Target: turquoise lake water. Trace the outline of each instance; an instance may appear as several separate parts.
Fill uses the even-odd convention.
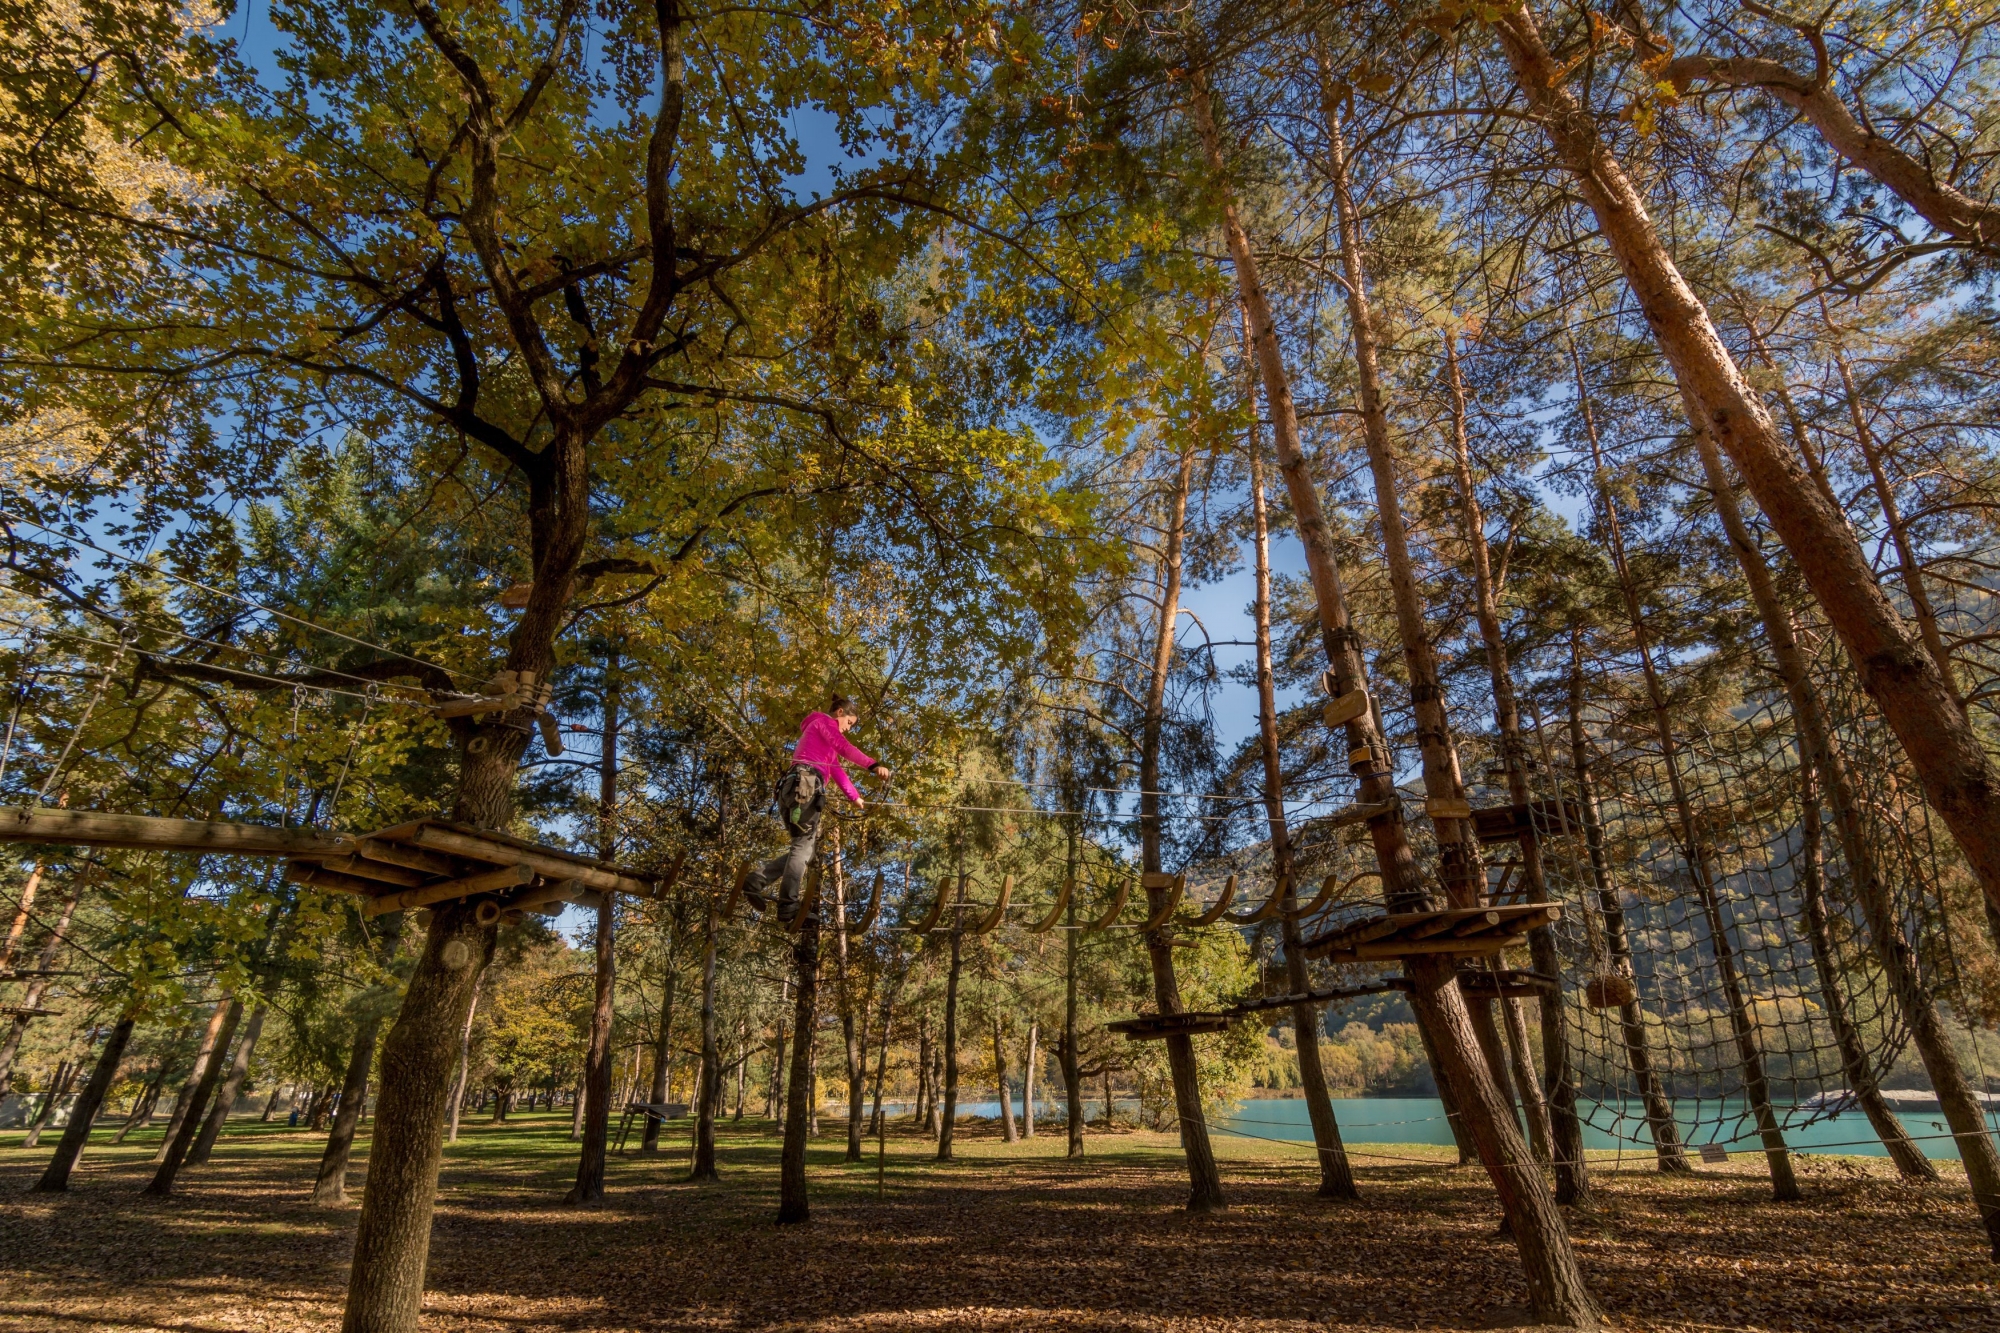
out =
[[[1440,1102],[1434,1098],[1337,1098],[1332,1104],[1345,1144],[1449,1144],[1453,1140]],[[1286,1141],[1311,1141],[1311,1131],[1304,1101],[1296,1097],[1241,1101],[1210,1123],[1215,1132],[1245,1137]],[[1863,1114],[1853,1111],[1785,1129],[1787,1145],[1797,1151],[1885,1157],[1886,1153]],[[1734,1153],[1762,1150],[1746,1106],[1733,1102],[1722,1106],[1704,1105],[1699,1122],[1684,1109],[1679,1116],[1684,1139],[1691,1149],[1713,1142]],[[1955,1159],[1961,1155],[1941,1114],[1935,1110],[1900,1112],[1905,1130],[1928,1157]],[[1642,1136],[1638,1144],[1586,1123],[1585,1147],[1650,1156],[1651,1148],[1635,1103],[1625,1133]],[[998,1117],[998,1100],[960,1102],[960,1113],[989,1118]],[[1037,1098],[1045,1126],[1054,1126],[1062,1114],[1061,1106]],[[1102,1114],[1102,1098],[1087,1103],[1091,1115]],[[1600,1124],[1611,1123],[1610,1111],[1600,1108],[1595,1113]],[[1135,1103],[1118,1098],[1121,1114],[1135,1109]],[[2000,1128],[1991,1115],[1988,1124]]]

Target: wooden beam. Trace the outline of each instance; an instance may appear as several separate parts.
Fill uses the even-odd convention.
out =
[[[283,829],[259,825],[69,810],[13,807],[0,810],[0,842],[59,844],[151,850],[250,855],[301,856],[344,853],[352,850],[354,840],[312,829]]]
[[[1362,945],[1353,951],[1353,957],[1360,961],[1392,959],[1420,954],[1444,953],[1463,954],[1479,954],[1498,953],[1507,948],[1526,944],[1526,936],[1490,934],[1467,939],[1444,938],[1403,943],[1391,940]]]
[[[568,902],[594,909],[602,904],[602,894],[584,887],[574,879],[564,879],[527,888],[504,902],[503,907],[508,910],[532,911],[553,903]]]
[[[381,896],[363,904],[363,916],[374,917],[391,912],[423,907],[461,897],[495,892],[530,882],[536,873],[530,865],[522,863],[467,877]]]
[[[323,859],[319,864],[324,870],[400,888],[419,887],[438,876],[394,865],[378,862],[359,854]],[[375,892],[385,891],[378,888]]]
[[[552,879],[574,878],[587,887],[649,898],[656,897],[656,887],[646,881],[581,860],[576,860],[541,849],[524,848],[432,825],[423,825],[412,833],[411,840],[423,848],[493,864],[529,866],[537,873]]]
[[[284,877],[289,882],[306,884],[320,889],[352,893],[372,900],[384,892],[384,886],[378,882],[333,871],[309,863],[293,862],[286,866]]]
[[[448,858],[378,837],[360,839],[356,851],[368,860],[416,871],[429,876],[455,878],[465,873],[459,864]]]

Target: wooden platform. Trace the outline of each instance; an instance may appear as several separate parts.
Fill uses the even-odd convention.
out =
[[[1394,914],[1359,920],[1302,942],[1305,955],[1343,962],[1388,960],[1426,954],[1491,954],[1526,942],[1526,930],[1558,920],[1561,908],[1552,904],[1521,904]]]
[[[258,825],[14,806],[0,810],[0,841],[214,854],[277,856],[288,860],[286,878],[318,888],[353,893],[367,899],[363,911],[372,916],[468,897],[491,897],[500,910],[533,910],[566,901],[592,903],[605,891],[652,898],[662,895],[678,875],[678,863],[663,875],[603,863],[591,857],[447,820],[421,820],[362,835],[339,835],[311,829],[281,829]]]

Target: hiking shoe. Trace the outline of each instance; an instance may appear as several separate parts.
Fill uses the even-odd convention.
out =
[[[769,912],[772,906],[772,900],[759,891],[745,887],[742,892],[742,899],[751,909],[761,914]]]
[[[777,920],[782,924],[789,925],[797,918],[799,910],[799,902],[795,899],[782,899],[777,903],[776,910]]]

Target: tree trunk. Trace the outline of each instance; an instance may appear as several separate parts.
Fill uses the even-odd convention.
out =
[[[483,981],[483,976],[475,980],[471,1002],[468,1008],[460,1040],[458,1072],[451,1091],[448,1142],[455,1143],[458,1138],[460,1117],[469,1074],[470,1039],[479,1000],[480,985]]]
[[[958,1031],[959,983],[962,959],[961,921],[967,880],[961,871],[958,878],[953,914],[954,922],[949,935],[949,955],[943,1040],[942,1045],[943,1073],[939,1103],[939,1123],[936,1161],[950,1161],[953,1157],[953,1137],[956,1120],[959,1070]]]
[[[1027,1051],[1023,1068],[1023,1098],[1022,1137],[1032,1139],[1035,1129],[1035,1090],[1038,1058],[1038,1024],[1031,1021]]]
[[[32,1189],[36,1193],[66,1192],[70,1176],[85,1148],[98,1113],[107,1097],[135,1026],[137,1000],[131,1002],[109,1034],[84,1090],[72,1108],[69,1120],[54,1156]]]
[[[1447,334],[1445,340],[1459,496],[1469,560],[1474,575],[1475,613],[1487,659],[1510,802],[1520,808],[1532,800],[1527,753],[1499,609],[1500,593],[1493,573],[1483,514],[1471,469],[1467,409],[1455,335]],[[1554,1159],[1557,1203],[1569,1206],[1582,1204],[1590,1194],[1581,1123],[1576,1110],[1577,1091],[1561,991],[1544,990],[1538,1000],[1545,1072],[1546,1102],[1531,1076],[1522,1078],[1524,1094],[1530,1096],[1530,1131],[1538,1129],[1537,1113],[1548,1122],[1535,1151],[1540,1160]],[[1536,830],[1523,826],[1518,840],[1528,901],[1553,904]],[[1563,972],[1552,928],[1544,924],[1529,932],[1531,967],[1544,976],[1560,978]],[[1522,1021],[1517,1009],[1509,1014],[1510,1027]]]
[[[991,1019],[991,1024],[1000,1122],[1003,1133],[1003,1143],[1014,1143],[1018,1140],[1011,1102],[1011,1094],[1002,1025],[999,1015],[995,1012]]]
[[[715,997],[717,954],[716,905],[712,897],[707,906],[704,937],[702,994],[700,1015],[702,1050],[694,1149],[689,1179],[693,1181],[719,1180],[714,1133],[717,1107],[721,1094],[721,1074],[715,1016]]]
[[[201,1165],[206,1163],[247,1078],[248,1069],[266,1017],[266,1007],[260,1004],[252,1011],[248,1024],[237,1042],[234,1056],[227,1075],[217,1095],[215,1103],[189,1153],[186,1165]]]
[[[1524,1269],[1535,1314],[1542,1322],[1595,1328],[1601,1317],[1583,1282],[1554,1201],[1513,1128],[1502,1122],[1495,1092],[1469,1053],[1475,1043],[1449,965],[1421,955],[1405,964],[1414,986],[1413,1009],[1438,1060],[1441,1086],[1466,1078],[1465,1088],[1454,1087],[1468,1129],[1500,1196]],[[1366,687],[1360,637],[1350,624],[1344,588],[1319,496],[1306,469],[1290,385],[1254,257],[1231,199],[1222,208],[1225,235],[1237,275],[1239,295],[1247,306],[1274,427],[1276,452],[1306,557],[1335,691],[1343,695]],[[1388,904],[1393,911],[1427,902],[1404,827],[1389,754],[1378,729],[1376,708],[1364,708],[1346,723],[1351,768],[1359,780],[1359,800],[1382,809],[1367,822]],[[1221,177],[1221,154],[1204,81],[1197,72],[1188,80],[1207,157]]]
[[[732,1122],[740,1124],[744,1115],[745,1095],[749,1057],[747,1021],[739,1019],[738,1032],[738,1052],[739,1058],[736,1062],[736,1082]]]
[[[178,1126],[167,1140],[165,1156],[160,1160],[156,1174],[143,1193],[153,1197],[168,1197],[201,1123],[201,1117],[221,1079],[222,1055],[228,1048],[242,1015],[242,1002],[232,998],[223,1010],[223,1021],[212,1042],[208,1042],[208,1058],[203,1062],[201,1076],[183,1110]]]
[[[1168,891],[1153,878],[1161,873],[1160,754],[1165,717],[1165,690],[1174,652],[1181,586],[1187,503],[1197,451],[1191,446],[1182,449],[1173,489],[1167,498],[1166,544],[1160,564],[1161,599],[1143,718],[1140,763],[1141,862],[1149,915],[1160,913]],[[1188,1211],[1207,1214],[1226,1206],[1208,1133],[1191,1036],[1177,1032],[1164,1040],[1175,1096],[1179,1133],[1190,1178]],[[1180,1013],[1181,1005],[1172,950],[1172,926],[1170,922],[1146,936],[1158,1012],[1164,1015]]]
[[[53,970],[67,941],[67,932],[82,891],[83,877],[79,875],[72,890],[66,896],[57,920],[37,957],[35,969],[44,973]],[[18,1013],[12,1018],[6,1038],[0,1042],[0,1090],[11,1086],[12,1068],[31,1019],[28,1013]],[[30,980],[22,996],[21,1009],[28,1010],[38,1008],[51,978],[39,976]]]
[[[32,867],[18,895],[16,912],[12,920],[3,946],[0,946],[0,973],[10,969],[14,955],[32,914],[32,906],[44,873],[44,864],[38,860]]]
[[[365,1109],[368,1080],[373,1065],[383,1017],[370,1011],[359,1023],[339,1094],[339,1099],[310,1200],[317,1206],[342,1206],[347,1202],[346,1182],[353,1141]]]
[[[806,1155],[810,1108],[812,1035],[816,1031],[820,932],[819,913],[803,914],[794,955],[797,978],[797,994],[793,1019],[794,1037],[781,1158],[780,1202],[777,1220],[780,1225],[808,1222],[810,1213],[807,1190]]]
[[[44,1131],[52,1120],[61,1098],[67,1094],[77,1067],[66,1059],[60,1059],[51,1080],[50,1087],[36,1113],[21,1146],[24,1150],[36,1147]]]
[[[612,1087],[611,1031],[614,1019],[615,971],[615,895],[603,892],[596,914],[595,991],[584,1078],[585,1101],[583,1135],[575,1181],[563,1200],[567,1204],[594,1204],[604,1199],[607,1144]],[[599,859],[608,862],[615,860],[617,845],[617,768],[620,686],[616,677],[619,655],[614,649],[607,657],[603,678],[599,812]]]
[[[1899,738],[1930,799],[1956,838],[1986,896],[2000,904],[2000,779],[1941,672],[1888,599],[1851,530],[1778,441],[1773,423],[1728,352],[1705,309],[1670,257],[1635,187],[1599,137],[1594,120],[1565,87],[1567,72],[1546,49],[1531,13],[1519,3],[1499,12],[1494,28],[1523,88],[1596,220],[1675,375],[1691,422],[1709,430],[1737,467],[1846,647],[1866,688]]]
[[[1540,1081],[1534,1066],[1525,1019],[1517,1000],[1512,997],[1502,997],[1498,1004],[1510,1069],[1527,1126],[1530,1148],[1537,1161],[1546,1166],[1553,1165],[1552,1128],[1548,1105],[1542,1096]]]
[[[1297,995],[1311,990],[1299,923],[1293,917],[1296,901],[1277,722],[1271,623],[1269,535],[1261,442],[1258,430],[1254,376],[1247,393],[1252,409],[1248,449],[1253,523],[1254,585],[1253,610],[1260,745],[1264,772],[1264,802],[1273,869],[1281,896],[1281,928],[1288,987]],[[1321,1018],[1318,1006],[1302,1002],[1291,1009],[1302,1090],[1313,1132],[1320,1169],[1320,1196],[1355,1199],[1358,1191],[1340,1133],[1322,1064],[1319,1037]],[[1247,361],[1255,355],[1247,307],[1243,314],[1243,338]]]
[[[135,1100],[131,1114],[112,1140],[113,1145],[120,1144],[136,1128],[149,1121],[159,1095],[171,1073],[167,1058],[163,1053],[160,1066]]]
[[[849,963],[844,858],[836,827],[831,845],[833,901],[831,919],[835,925],[836,1001],[843,1039],[845,1080],[848,1097],[845,1160],[853,1163],[862,1161],[862,1136],[865,1105],[866,1046],[865,1011],[857,1003]]]
[[[1064,1014],[1058,1056],[1063,1081],[1066,1107],[1066,1157],[1077,1160],[1084,1155],[1084,1129],[1088,1114],[1083,1104],[1083,1092],[1078,1050],[1078,964],[1079,931],[1077,925],[1076,893],[1072,891],[1066,908],[1064,938]],[[1073,883],[1079,873],[1076,826],[1071,822],[1067,826],[1066,882]]]
[[[771,1109],[770,1115],[781,1131],[785,1115],[784,1081],[783,1077],[786,1054],[786,1025],[782,1008],[774,1036],[772,1062],[767,1094]],[[781,1006],[790,1001],[789,982],[781,984]]]
[[[433,907],[422,954],[408,984],[397,1020],[383,1046],[381,1087],[374,1121],[368,1175],[356,1236],[342,1333],[416,1333],[450,1090],[449,1073],[479,976],[491,959],[497,936],[496,927],[475,922],[473,902],[449,902]],[[485,828],[504,823],[498,811],[476,807],[462,796],[457,816]],[[520,752],[503,741],[492,750],[505,762],[508,783]],[[476,793],[500,779],[478,772],[467,778],[467,788]]]
[[[666,1101],[672,1052],[672,1030],[677,984],[675,957],[678,941],[673,923],[669,920],[665,952],[665,966],[659,1024],[655,1037],[654,1061],[650,1091],[652,1101],[657,1104]],[[648,1117],[640,1152],[650,1154],[659,1152],[660,1124]],[[779,1048],[777,1059],[782,1061],[783,1023],[780,1019],[778,1040]],[[772,1096],[775,1102],[777,1082],[774,1064]]]
[[[332,1084],[315,1086],[306,1118],[306,1127],[310,1133],[324,1132],[328,1127],[334,1095],[337,1090]]]
[[[892,1022],[893,987],[885,986],[881,1001],[879,1020],[878,1053],[873,1088],[873,1107],[869,1132],[879,1137],[885,1133],[883,1102],[885,1077]]]

